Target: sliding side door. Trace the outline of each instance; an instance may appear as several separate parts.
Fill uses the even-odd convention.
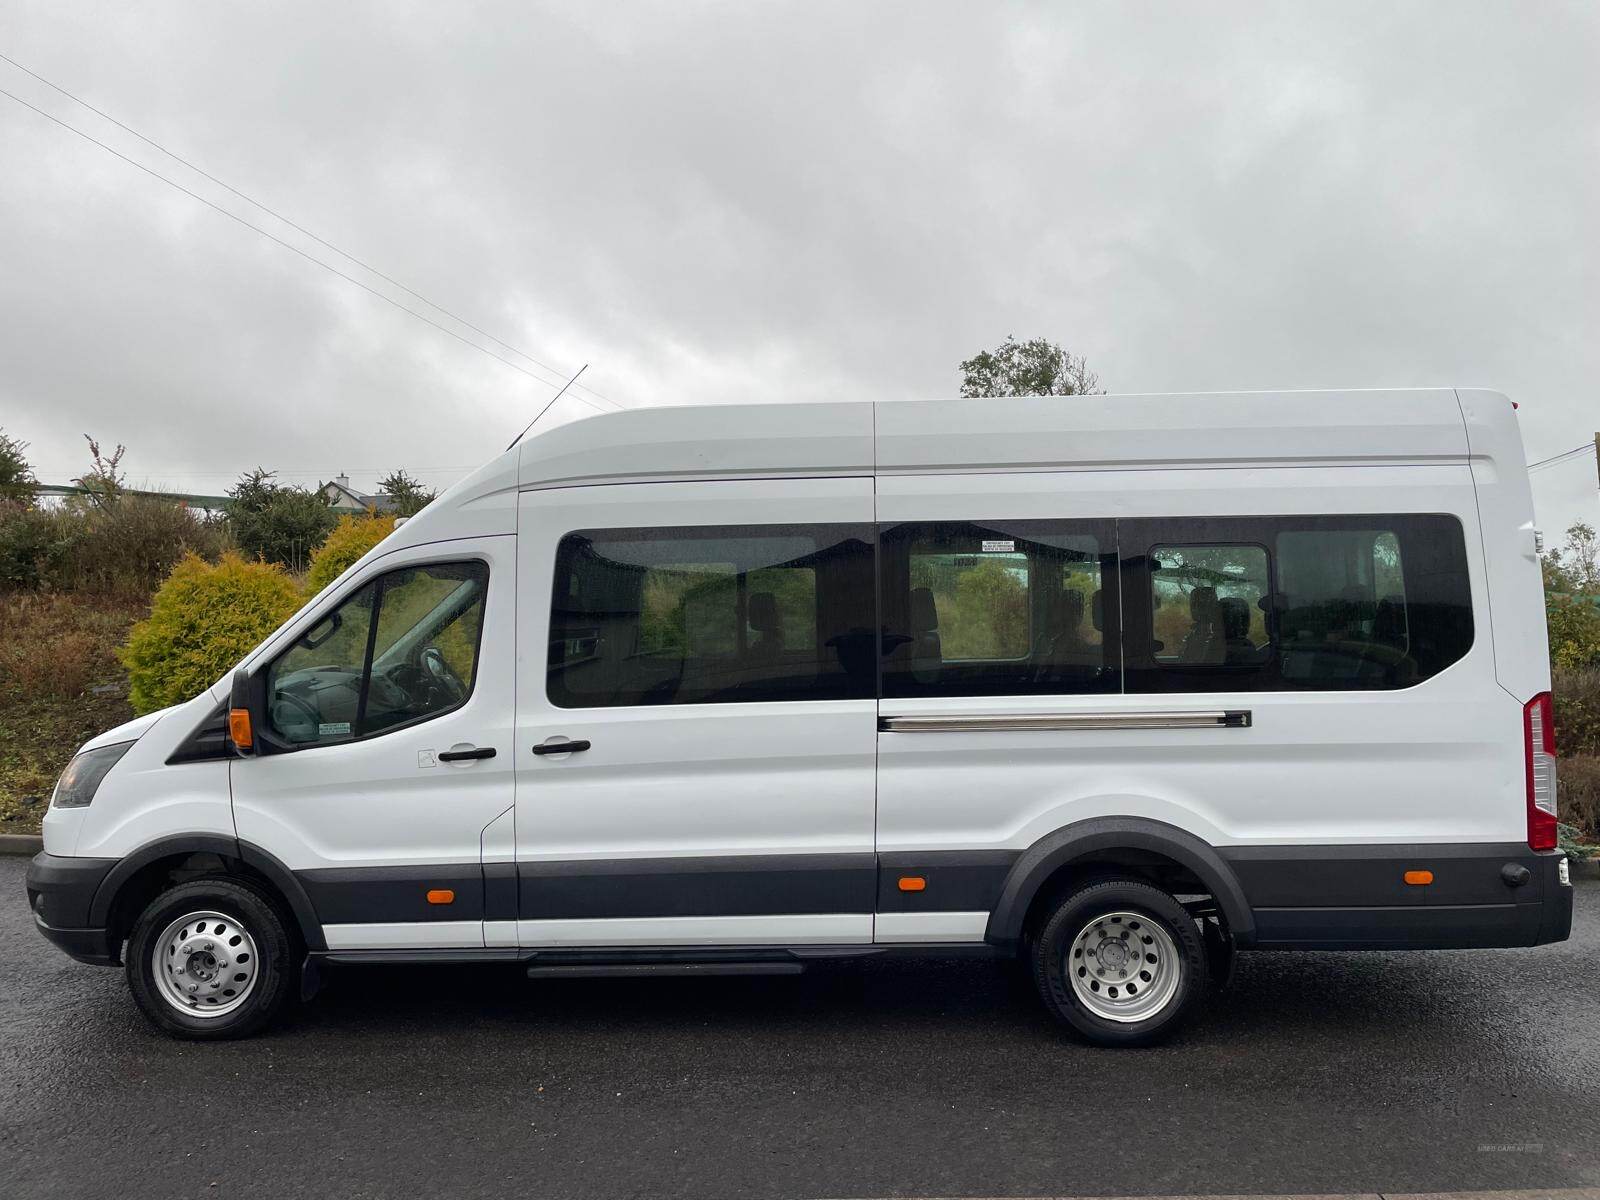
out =
[[[518,737],[516,749],[516,926],[493,925],[492,937],[530,947],[843,944],[871,941],[875,887],[874,818],[875,743],[872,484],[864,478],[601,486],[523,493],[519,517]]]

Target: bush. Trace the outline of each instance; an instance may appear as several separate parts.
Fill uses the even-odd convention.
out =
[[[227,545],[226,527],[220,520],[208,520],[187,507],[154,497],[125,496],[102,507],[80,504],[51,510],[27,508],[14,503],[0,505],[0,583],[16,587],[127,596],[147,596],[185,554],[192,552],[214,560]]]
[[[372,515],[357,517],[346,515],[340,517],[337,525],[312,556],[306,582],[308,596],[315,596],[395,529],[395,517],[391,515]]]
[[[321,494],[301,487],[277,484],[272,474],[258,469],[242,478],[228,494],[227,514],[238,546],[248,556],[282,564],[296,571],[302,570],[313,552],[324,540],[336,524],[336,515]]]
[[[81,512],[81,529],[43,580],[57,589],[119,595],[149,595],[186,555],[194,554],[214,561],[228,545],[223,523],[205,519],[186,506],[153,497],[123,496],[113,503]]]
[[[136,713],[148,712],[189,699],[214,682],[266,636],[299,608],[302,599],[293,581],[276,565],[242,560],[237,553],[226,552],[214,567],[193,553],[182,559],[156,593],[149,617],[135,625],[119,656],[129,672],[130,701]]]
[[[1600,609],[1589,596],[1552,593],[1546,594],[1549,647],[1552,665],[1558,669],[1600,665]]]
[[[1556,743],[1560,755],[1600,757],[1600,668],[1591,667],[1576,669],[1556,669],[1553,673],[1553,687]]]
[[[84,535],[84,522],[64,512],[33,509],[20,502],[0,502],[0,585],[16,588],[37,589],[59,574],[63,562],[74,554],[76,541]]]
[[[1600,841],[1600,758],[1588,756],[1558,758],[1558,805],[1560,821],[1576,828],[1583,840],[1592,843]]]

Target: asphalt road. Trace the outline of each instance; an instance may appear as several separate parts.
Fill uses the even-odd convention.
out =
[[[24,859],[0,858],[0,1197],[270,1196],[275,1197],[965,1196],[1407,1191],[1600,1185],[1600,990],[1596,986],[1600,885],[1581,885],[1573,940],[1544,949],[1395,955],[1242,955],[1233,992],[1187,1034],[1155,1051],[1100,1051],[1075,1044],[997,964],[877,962],[797,978],[530,982],[505,969],[348,969],[292,1021],[253,1041],[205,1046],[168,1041],[143,1024],[118,972],[72,964],[33,932],[22,894]]]

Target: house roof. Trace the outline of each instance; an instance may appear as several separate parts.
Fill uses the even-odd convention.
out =
[[[347,507],[369,509],[378,512],[390,512],[396,507],[394,497],[384,493],[370,494],[359,492],[335,480],[326,482],[320,485],[318,490],[331,498],[334,507]]]

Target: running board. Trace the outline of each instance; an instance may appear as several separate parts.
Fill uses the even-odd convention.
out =
[[[528,978],[601,978],[647,976],[789,976],[802,974],[806,969],[804,963],[793,961],[759,961],[667,962],[535,964],[527,967]]]

